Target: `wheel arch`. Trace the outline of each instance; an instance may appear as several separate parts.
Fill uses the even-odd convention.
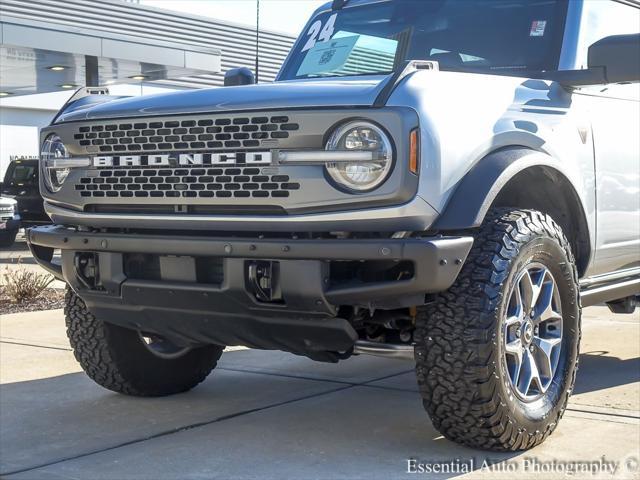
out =
[[[487,155],[468,172],[457,187],[442,213],[431,229],[442,231],[461,230],[480,227],[490,207],[511,207],[533,209],[550,214],[562,228],[570,243],[575,256],[579,275],[584,276],[591,259],[592,243],[589,225],[582,200],[571,180],[563,171],[558,162],[548,155],[525,147],[514,146],[499,149]]]

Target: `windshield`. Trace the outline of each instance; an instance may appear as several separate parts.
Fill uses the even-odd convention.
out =
[[[347,4],[342,10],[322,12],[312,19],[296,44],[281,73],[279,80],[356,75],[385,74],[393,71],[406,60],[437,60],[443,70],[498,72],[557,70],[567,6],[567,0],[388,0],[369,4]]]
[[[36,174],[36,165],[31,165],[16,163],[12,171],[8,171],[7,178],[8,176],[8,183],[27,183],[35,180]]]

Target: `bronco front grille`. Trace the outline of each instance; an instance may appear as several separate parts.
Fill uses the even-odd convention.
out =
[[[290,192],[300,189],[300,184],[292,181],[289,176],[277,173],[270,173],[268,168],[246,167],[217,167],[215,168],[144,168],[140,169],[128,168],[105,170],[92,170],[85,172],[74,187],[82,197],[94,197],[128,198],[137,197],[170,198],[251,198],[289,198]]]
[[[75,132],[73,138],[90,153],[130,152],[137,151],[158,151],[254,148],[259,147],[266,141],[275,141],[288,138],[290,133],[300,129],[300,125],[289,121],[289,116],[279,115],[271,116],[248,116],[229,118],[207,118],[196,120],[174,120],[139,122],[125,121],[89,126],[80,126]]]

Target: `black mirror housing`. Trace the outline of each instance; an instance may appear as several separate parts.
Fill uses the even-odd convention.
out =
[[[589,47],[588,56],[588,65],[589,69],[603,69],[605,83],[617,83],[640,82],[640,34],[629,34],[627,35],[618,35],[606,37],[600,40]]]
[[[255,84],[255,77],[252,71],[249,68],[243,67],[228,70],[225,74],[224,79],[224,86],[238,86]]]

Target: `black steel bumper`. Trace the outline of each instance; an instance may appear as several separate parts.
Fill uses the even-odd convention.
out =
[[[109,233],[85,233],[57,226],[32,228],[28,233],[28,242],[37,262],[57,277],[67,282],[83,299],[92,312],[104,320],[127,327],[165,335],[183,344],[215,343],[225,345],[245,345],[256,348],[281,349],[325,360],[325,353],[345,351],[352,347],[358,336],[347,321],[338,317],[338,307],[357,306],[386,309],[406,307],[424,303],[425,294],[447,290],[456,279],[473,243],[472,237],[442,237],[382,240],[302,240],[229,238]],[[219,284],[201,283],[182,278],[179,272],[169,272],[156,280],[129,278],[122,265],[126,254],[140,254],[194,258],[203,257],[219,259],[222,273]],[[412,276],[407,279],[333,284],[330,279],[330,263],[335,262],[370,262],[374,261],[403,262],[412,264]],[[250,265],[255,261],[277,262],[282,302],[262,303],[251,288],[248,278]],[[78,269],[78,257],[90,252],[95,260],[99,285],[87,285]],[[62,249],[62,263],[58,265],[44,260],[52,248]]]
[[[0,220],[0,222],[6,223],[6,225],[4,231],[13,231],[17,230],[21,227],[22,223],[20,217],[18,216],[14,216],[14,217],[7,220]]]

